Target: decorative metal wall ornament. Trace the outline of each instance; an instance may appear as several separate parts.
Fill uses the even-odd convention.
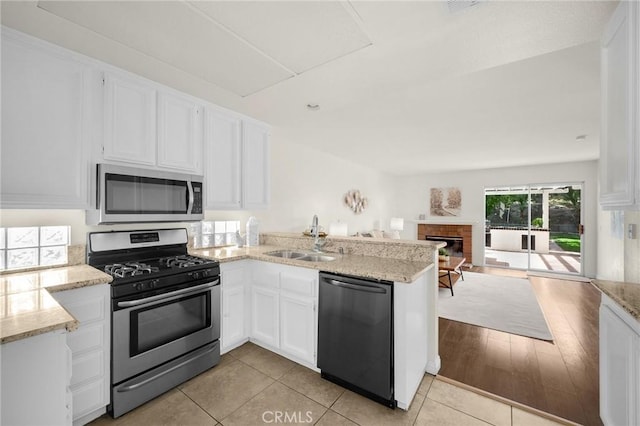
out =
[[[367,208],[368,204],[368,200],[366,197],[362,196],[359,190],[349,190],[344,196],[344,204],[352,210],[355,214],[359,214]]]

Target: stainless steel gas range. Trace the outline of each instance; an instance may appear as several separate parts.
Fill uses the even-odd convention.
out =
[[[111,315],[112,327],[111,403],[107,410],[115,418],[219,363],[220,357],[220,269],[217,261],[187,255],[187,229],[166,229],[159,230],[96,232],[88,235],[88,263],[112,275],[114,279],[111,285],[112,305]]]

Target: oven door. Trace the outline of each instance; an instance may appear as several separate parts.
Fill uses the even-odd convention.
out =
[[[218,339],[220,335],[220,291],[219,280],[142,299],[117,302],[113,313],[112,346],[113,361],[112,376],[112,383],[116,384],[126,379],[155,367]]]

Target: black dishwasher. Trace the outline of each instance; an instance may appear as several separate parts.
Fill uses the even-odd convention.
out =
[[[317,365],[321,372],[322,377],[395,409],[393,367],[393,282],[372,280],[355,277],[320,272],[319,296],[318,349]]]

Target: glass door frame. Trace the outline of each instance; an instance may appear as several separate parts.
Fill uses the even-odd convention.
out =
[[[523,270],[575,276],[584,276],[584,267],[583,263],[584,255],[584,234],[582,230],[584,221],[584,182],[575,181],[571,182],[536,183],[513,185],[500,185],[484,186],[485,224],[487,219],[486,213],[487,199],[487,190],[504,188],[505,189],[514,188],[514,192],[518,189],[527,194],[527,264],[526,269],[519,267],[504,266],[487,264],[486,257],[486,249],[485,247],[484,266],[489,267],[495,267],[509,269]],[[579,187],[580,195],[579,223],[577,232],[580,239],[580,255],[579,270],[576,272],[568,271],[558,271],[551,269],[534,268],[531,261],[532,255],[531,241],[532,241],[532,191],[542,188],[555,187]],[[552,232],[549,229],[549,237]],[[550,228],[551,224],[546,225]]]

